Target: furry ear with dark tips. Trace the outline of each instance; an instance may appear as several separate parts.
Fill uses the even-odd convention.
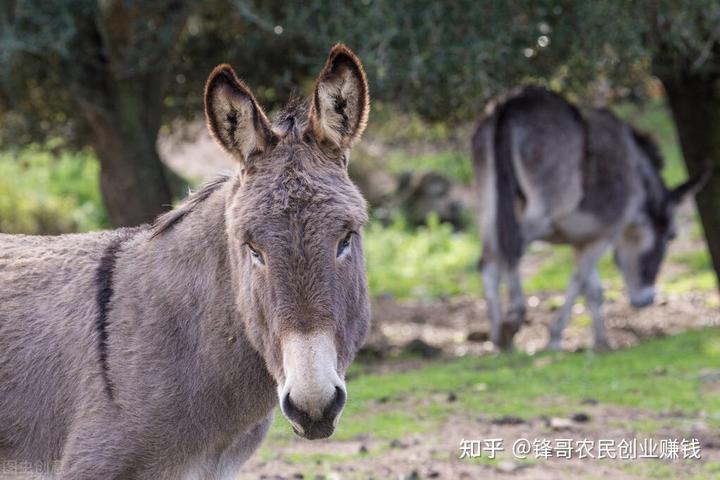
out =
[[[272,141],[273,135],[270,122],[262,109],[258,104],[249,88],[240,80],[229,65],[224,64],[216,67],[208,78],[205,89],[205,111],[209,130],[211,134],[222,148],[238,159],[244,165],[253,154],[264,151]]]
[[[360,138],[366,126],[370,107],[369,100],[367,79],[362,64],[355,54],[343,44],[337,44],[331,50],[325,65],[317,80],[310,109],[308,130],[318,141],[336,147],[344,153]]]

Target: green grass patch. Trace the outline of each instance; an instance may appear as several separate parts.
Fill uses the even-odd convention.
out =
[[[387,228],[377,224],[370,224],[365,233],[364,242],[370,290],[375,295],[390,295],[401,298],[414,297],[439,297],[471,292],[480,292],[480,277],[476,268],[480,253],[480,243],[476,232],[471,231],[455,233],[450,225],[440,223],[436,217],[430,217],[428,226],[410,230],[400,218]]]
[[[397,151],[389,155],[385,162],[385,167],[390,173],[398,174],[409,171],[416,172],[428,172],[432,171],[437,172],[453,180],[467,185],[471,183],[474,176],[472,164],[469,155],[466,151],[461,151],[453,149],[448,149],[435,152],[431,152],[417,155],[410,155],[406,152],[402,151]]]
[[[694,251],[681,254],[671,255],[668,261],[684,267],[684,268],[670,274],[663,276],[663,287],[667,292],[680,293],[695,291],[713,291],[716,287],[716,276],[711,263],[709,252],[705,249]]]

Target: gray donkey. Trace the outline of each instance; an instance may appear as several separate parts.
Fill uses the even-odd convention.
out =
[[[684,197],[697,191],[707,178],[707,172],[671,190],[665,186],[661,178],[662,160],[658,147],[650,137],[634,129],[604,109],[588,109],[582,112],[557,94],[540,87],[528,87],[512,93],[504,100],[490,106],[474,135],[472,145],[477,185],[481,189],[483,244],[481,268],[491,325],[491,340],[501,348],[509,347],[525,316],[525,302],[517,266],[526,246],[535,239],[573,245],[576,255],[576,267],[567,289],[565,301],[551,330],[550,348],[557,349],[577,296],[584,293],[593,321],[595,348],[601,350],[608,348],[601,308],[604,291],[595,265],[606,250],[613,246],[615,261],[622,273],[633,305],[637,308],[652,304],[655,293],[654,284],[668,243],[675,234],[673,218],[676,207]],[[510,306],[507,318],[503,319],[500,295],[500,282],[503,274],[507,275]]]
[[[226,64],[214,69],[204,91],[206,114],[211,135],[240,162],[239,174],[210,183],[151,226],[87,234],[46,237],[0,235],[0,465],[40,465],[39,474],[60,479],[230,479],[262,441],[277,403],[297,434],[310,440],[331,435],[346,401],[344,374],[369,329],[369,304],[360,231],[367,218],[366,203],[347,175],[348,150],[365,129],[369,108],[368,87],[361,63],[345,45],[333,47],[307,107],[296,103],[271,124],[250,91]]]

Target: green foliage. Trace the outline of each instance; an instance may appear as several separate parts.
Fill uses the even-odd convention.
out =
[[[74,154],[64,153],[57,157],[45,150],[38,147],[30,147],[16,154],[8,153],[0,154],[0,232],[9,233],[44,234],[53,234],[92,230],[106,227],[108,223],[101,201],[98,185],[99,166],[95,156],[87,152]]]
[[[474,177],[471,161],[467,153],[452,149],[442,150],[443,151],[413,155],[403,151],[398,151],[388,156],[386,160],[385,166],[388,171],[394,174],[398,174],[409,171],[416,172],[423,172],[432,171],[440,173],[445,176],[454,181],[469,185],[472,181]]]
[[[370,290],[375,295],[389,294],[398,297],[439,297],[471,292],[479,292],[480,279],[477,273],[476,266],[480,251],[480,244],[476,234],[467,232],[453,233],[451,225],[441,224],[435,216],[428,218],[427,226],[410,231],[400,218],[391,225],[384,227],[376,223],[370,225],[366,230],[364,241]]]
[[[613,108],[619,116],[641,130],[651,133],[659,144],[665,160],[665,167],[662,172],[664,180],[670,185],[676,185],[685,180],[687,173],[683,162],[675,127],[665,102],[660,99],[654,99],[643,104],[625,103]]]

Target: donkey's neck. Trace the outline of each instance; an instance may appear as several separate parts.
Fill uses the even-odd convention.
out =
[[[144,234],[123,247],[118,260],[117,281],[108,341],[111,358],[110,376],[119,370],[124,377],[117,384],[119,396],[123,387],[133,384],[132,369],[156,372],[155,382],[161,382],[170,395],[182,391],[187,408],[195,410],[200,402],[210,418],[217,418],[219,408],[244,410],[249,417],[265,416],[275,403],[275,384],[266,369],[264,361],[246,338],[241,314],[236,307],[229,259],[225,222],[225,206],[234,189],[234,179],[229,179],[192,208],[183,218],[158,235]],[[133,367],[128,374],[122,374],[128,362]],[[143,397],[143,391],[134,391],[129,394]],[[113,346],[121,343],[126,347],[119,351]]]

